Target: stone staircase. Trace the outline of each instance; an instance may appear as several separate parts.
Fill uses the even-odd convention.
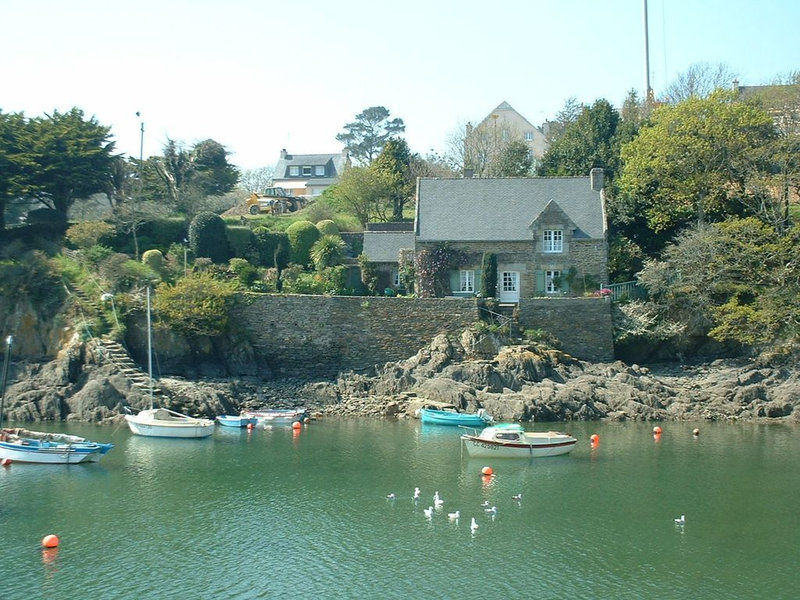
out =
[[[122,375],[123,375],[130,381],[132,386],[145,394],[149,393],[150,389],[150,376],[139,368],[139,367],[133,360],[127,350],[122,345],[115,341],[108,338],[99,339],[102,347],[104,360],[114,365]],[[153,394],[154,398],[164,397],[164,392],[153,382]]]

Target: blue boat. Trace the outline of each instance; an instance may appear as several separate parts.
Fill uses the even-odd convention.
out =
[[[255,426],[257,422],[256,418],[249,417],[240,415],[236,416],[230,415],[221,415],[216,417],[216,419],[220,425],[231,427],[243,428],[249,425]]]
[[[113,448],[113,444],[107,443],[97,443],[74,436],[25,431],[25,437],[19,435],[13,430],[1,430],[0,435],[0,460],[4,461],[46,464],[74,464],[90,462],[99,462],[100,458]]]
[[[480,409],[475,413],[460,413],[453,409],[447,410],[441,410],[422,408],[418,410],[422,424],[431,424],[470,427],[484,427],[490,424],[493,420],[491,416],[486,413],[485,409]]]

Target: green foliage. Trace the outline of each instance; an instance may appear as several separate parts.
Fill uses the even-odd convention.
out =
[[[252,288],[254,283],[259,280],[259,270],[248,262],[247,260],[240,258],[232,258],[229,263],[229,270],[235,273],[240,283],[246,288]]]
[[[225,263],[231,258],[232,254],[226,233],[225,223],[218,215],[211,213],[199,213],[192,221],[189,228],[189,244],[193,254],[197,257],[206,257],[218,264]]]
[[[152,250],[145,251],[142,256],[142,263],[146,265],[154,272],[160,275],[164,272],[166,264],[163,254],[158,249],[150,249]]]
[[[0,260],[0,295],[3,299],[3,303],[7,308],[16,301],[25,300],[29,301],[41,311],[52,312],[63,302],[65,295],[64,289],[57,272],[46,254],[38,250],[31,250],[12,258]]]
[[[378,274],[374,264],[370,262],[368,257],[366,254],[360,253],[357,258],[361,274],[361,281],[370,295],[375,295],[377,291]]]
[[[248,250],[252,245],[254,238],[252,230],[248,226],[234,225],[227,225],[226,230],[227,238],[233,251],[234,256],[239,257],[243,257],[247,256]]]
[[[449,282],[449,272],[459,266],[464,260],[464,253],[451,247],[445,243],[426,250],[417,251],[415,268],[418,281],[418,290],[419,297],[443,297],[450,291]]]
[[[324,235],[315,242],[311,249],[310,255],[316,270],[320,270],[340,264],[343,258],[346,245],[342,239],[337,235]]]
[[[217,279],[207,273],[194,273],[172,284],[161,283],[156,290],[153,305],[156,315],[168,326],[188,336],[218,336],[227,329],[229,310],[234,299],[234,289],[232,285]]]
[[[288,237],[290,252],[290,262],[299,265],[306,266],[310,264],[311,260],[310,252],[313,246],[316,243],[320,236],[319,230],[309,221],[298,221],[287,228],[286,233]]]
[[[107,284],[107,289],[113,293],[123,292],[138,288],[155,285],[160,279],[159,275],[147,265],[129,258],[127,254],[115,253],[109,256],[98,265],[98,272]]]
[[[331,235],[336,235],[338,236],[340,232],[339,228],[336,224],[332,219],[324,219],[316,222],[316,226],[322,236]]]
[[[412,161],[413,157],[406,140],[396,138],[387,140],[381,152],[370,166],[370,170],[380,173],[389,184],[388,196],[387,200],[391,207],[391,220],[400,222],[404,216],[404,207],[411,202],[414,196],[416,184],[416,179],[411,170]]]
[[[496,254],[489,252],[485,252],[482,258],[480,292],[480,296],[484,298],[494,298],[497,293],[497,263]]]
[[[533,165],[533,157],[527,144],[521,140],[513,140],[504,147],[497,158],[496,167],[496,177],[524,177],[530,175]]]
[[[187,233],[186,228],[186,222],[183,218],[177,217],[149,218],[142,223],[139,229],[139,233],[142,238],[147,238],[151,246],[164,252],[174,243],[179,243],[186,238]],[[146,247],[143,242],[141,247]]]
[[[114,226],[108,223],[101,221],[84,221],[71,225],[66,232],[66,238],[76,247],[82,249],[87,249],[97,244],[102,239],[111,237],[115,231]]]
[[[304,294],[322,294],[324,290],[322,282],[314,273],[306,272],[302,265],[291,264],[281,272],[281,291],[285,293]]]
[[[344,127],[345,131],[336,135],[336,139],[344,144],[352,158],[361,164],[370,164],[389,139],[406,130],[402,119],[397,118],[389,119],[391,113],[383,106],[374,106],[364,110],[356,116],[353,122],[347,123]]]
[[[253,237],[251,245],[246,254],[251,263],[262,266],[273,267],[280,270],[286,267],[289,262],[289,239],[287,234],[283,232],[273,232],[264,227],[257,227],[252,231]]]
[[[391,199],[395,189],[396,181],[393,174],[385,170],[362,167],[354,167],[345,170],[336,184],[325,190],[324,196],[336,208],[351,214],[355,216],[362,227],[372,221],[388,221],[393,210]]]

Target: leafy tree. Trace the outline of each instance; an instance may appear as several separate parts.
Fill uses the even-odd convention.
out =
[[[629,237],[650,253],[657,250],[681,228],[692,222],[705,223],[748,212],[744,201],[748,178],[761,168],[754,160],[758,150],[774,139],[774,129],[769,115],[753,106],[733,101],[731,93],[717,92],[706,99],[693,98],[676,105],[665,105],[654,109],[649,125],[641,129],[637,137],[621,149],[624,167],[618,182],[625,206],[619,212],[621,221],[627,216],[632,224],[644,225],[644,230],[634,231],[629,228]]]
[[[263,193],[266,188],[270,186],[274,175],[275,165],[267,166],[254,169],[248,169],[241,171],[239,178],[239,187],[249,194],[254,192],[259,193]]]
[[[310,221],[297,221],[287,228],[286,233],[288,237],[290,253],[290,261],[295,264],[305,267],[311,262],[311,249],[320,237],[319,231]]]
[[[390,112],[385,107],[375,106],[366,109],[357,115],[354,121],[346,124],[343,132],[336,135],[336,139],[344,144],[346,149],[357,163],[370,165],[389,139],[406,130],[402,119],[398,118],[390,119]]]
[[[610,180],[615,176],[619,163],[619,149],[615,144],[615,138],[620,120],[619,114],[606,99],[599,99],[590,107],[584,107],[578,117],[573,121],[566,124],[560,136],[554,140],[544,156],[538,169],[539,176],[587,176],[593,167],[602,167]]]
[[[369,293],[371,295],[375,295],[377,290],[378,276],[374,263],[370,262],[368,255],[361,253],[357,258],[361,274],[361,281]]]
[[[192,169],[194,182],[206,196],[220,196],[232,190],[238,181],[239,175],[237,168],[228,163],[227,158],[229,154],[221,144],[211,139],[207,139],[196,144],[192,151]]]
[[[383,174],[390,185],[388,201],[391,203],[392,211],[391,219],[395,221],[403,220],[403,212],[405,205],[414,197],[416,180],[412,176],[411,165],[413,157],[406,140],[395,138],[387,141],[380,154],[370,166],[369,168]]]
[[[4,113],[0,109],[0,232],[5,226],[5,208],[8,201],[21,195],[25,177],[26,168],[30,166],[32,158],[25,150],[27,139],[27,121],[22,113]]]
[[[19,195],[39,202],[49,208],[58,211],[66,222],[68,210],[75,200],[107,191],[113,162],[114,142],[110,141],[110,128],[99,124],[95,118],[86,119],[80,109],[74,108],[64,114],[54,110],[52,115],[31,119],[25,128],[21,148],[23,154],[16,163],[23,161],[25,166],[22,179],[18,179]]]
[[[394,189],[395,180],[390,172],[363,167],[353,167],[344,171],[337,183],[325,190],[323,194],[332,204],[340,209],[353,214],[363,226],[372,221],[388,221],[392,211],[392,207],[388,201]]]
[[[329,235],[336,235],[338,236],[340,232],[339,228],[333,220],[329,219],[324,219],[317,222],[316,226],[322,236]]]
[[[530,175],[533,165],[533,157],[527,145],[521,140],[513,140],[504,148],[497,159],[496,174],[497,177],[524,177]]]
[[[218,336],[227,329],[229,309],[234,299],[234,290],[233,286],[217,279],[208,273],[193,273],[186,277],[182,278],[173,285],[162,283],[157,287],[153,303],[155,314],[170,327],[188,336]]]
[[[195,257],[207,257],[214,263],[218,264],[227,263],[232,254],[225,230],[225,223],[218,215],[211,213],[200,213],[191,221],[189,229],[189,245]]]
[[[112,236],[115,231],[114,225],[101,221],[84,221],[71,225],[66,232],[66,238],[76,247],[82,249],[87,249],[97,244],[102,238]]]

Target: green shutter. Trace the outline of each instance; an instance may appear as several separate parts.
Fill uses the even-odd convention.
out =
[[[449,279],[450,281],[450,289],[452,293],[456,293],[460,291],[460,271],[451,271]]]
[[[545,293],[545,272],[540,270],[535,271],[536,288],[536,292],[541,294]]]

